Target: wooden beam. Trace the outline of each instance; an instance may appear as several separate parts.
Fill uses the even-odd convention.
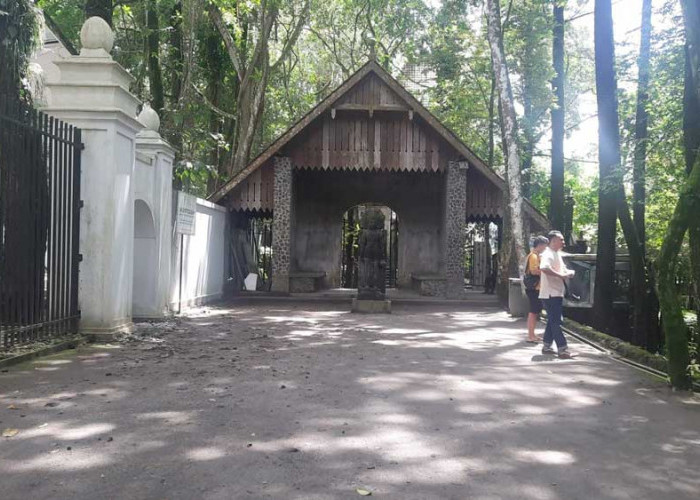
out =
[[[363,104],[347,103],[343,103],[345,104],[340,104],[331,109],[335,109],[345,111],[371,111],[404,112],[408,111],[412,112],[412,110],[405,106],[392,104],[376,105]]]

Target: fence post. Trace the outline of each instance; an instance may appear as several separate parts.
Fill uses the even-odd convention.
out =
[[[47,101],[42,111],[82,128],[83,141],[81,185],[83,202],[80,223],[80,249],[82,256],[79,279],[80,329],[84,333],[110,337],[114,333],[131,330],[132,326],[133,240],[134,226],[134,194],[133,179],[136,135],[143,127],[135,118],[140,101],[127,90],[134,79],[110,56],[114,38],[111,28],[101,18],[93,17],[84,22],[81,32],[81,54],[53,60],[60,72],[59,77],[47,83]]]

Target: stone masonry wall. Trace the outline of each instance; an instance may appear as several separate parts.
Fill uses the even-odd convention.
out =
[[[287,157],[274,157],[274,185],[273,194],[274,198],[272,242],[272,292],[289,293],[289,274],[291,258],[292,193],[293,184],[292,177],[292,159]]]
[[[447,299],[456,299],[463,298],[464,292],[464,261],[466,202],[466,176],[468,168],[468,162],[449,161],[446,173],[445,212],[445,230],[444,234],[445,242],[444,248],[445,257],[446,291]]]

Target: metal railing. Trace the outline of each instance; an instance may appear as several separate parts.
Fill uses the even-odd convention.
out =
[[[8,349],[15,345],[76,332],[79,317],[78,294],[80,188],[81,130],[14,100],[0,95],[0,349]]]

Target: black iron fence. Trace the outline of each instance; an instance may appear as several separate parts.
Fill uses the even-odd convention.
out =
[[[76,331],[79,317],[78,300],[80,181],[81,131],[77,128],[39,112],[24,104],[0,96],[0,349],[7,349],[17,344],[59,336]]]
[[[249,232],[251,245],[251,251],[256,267],[259,281],[257,289],[269,291],[271,284],[272,254],[272,228],[273,222],[271,218],[260,218],[250,218]]]

